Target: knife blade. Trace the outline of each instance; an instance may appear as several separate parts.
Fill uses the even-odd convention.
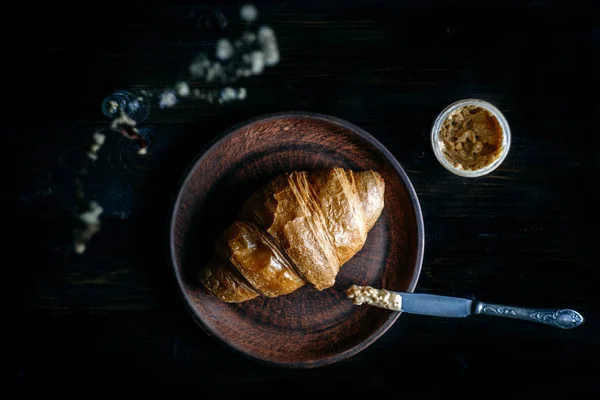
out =
[[[415,293],[407,293],[401,292],[400,295],[402,299],[401,311],[413,314],[457,318],[461,318],[466,317],[472,314],[473,301],[467,299],[461,298],[427,294]]]

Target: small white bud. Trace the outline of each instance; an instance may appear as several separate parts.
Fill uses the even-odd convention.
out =
[[[264,59],[264,53],[259,51],[254,51],[253,53],[252,51],[250,58],[251,58],[252,72],[253,74],[257,75],[261,73],[264,69],[265,64]]]
[[[250,4],[245,4],[247,5],[243,5],[240,9],[240,18],[246,22],[250,22],[254,21],[257,17],[258,13],[256,7]]]
[[[249,44],[253,43],[256,39],[256,34],[253,34],[255,33],[249,31],[245,31],[242,35],[242,41],[248,44]]]
[[[174,106],[177,102],[177,98],[174,92],[172,91],[166,91],[162,93],[161,92],[159,103],[160,108],[170,107]]]
[[[82,243],[78,243],[75,245],[75,249],[74,249],[77,254],[82,254],[84,253],[86,249],[86,245]]]
[[[263,45],[267,42],[272,42],[276,40],[275,35],[273,29],[267,26],[263,26],[259,28],[258,33],[258,40],[261,45]]]
[[[201,53],[195,59],[189,68],[190,74],[196,77],[203,77],[206,69],[210,66],[210,62],[205,54]]]
[[[79,219],[87,225],[93,225],[99,223],[99,215],[103,212],[103,208],[93,201],[89,203],[90,209],[80,214]]]
[[[93,136],[93,141],[100,146],[104,144],[106,136],[103,134],[99,133],[95,133],[91,136]]]
[[[226,87],[221,90],[220,95],[219,102],[225,102],[230,101],[236,98],[237,94],[236,90],[231,87]]]
[[[217,41],[216,50],[216,57],[222,60],[227,60],[232,57],[234,53],[234,49],[230,41],[226,39],[221,39]]]
[[[187,97],[190,93],[190,89],[186,81],[180,81],[175,84],[175,89],[178,95],[182,97]]]
[[[265,57],[265,65],[270,66],[276,65],[279,62],[280,58],[279,52],[276,46],[270,46],[272,47],[263,48],[263,50]]]
[[[220,63],[216,62],[213,65],[208,68],[206,76],[206,82],[210,82],[214,80],[216,77],[221,75],[222,73],[222,67]]]

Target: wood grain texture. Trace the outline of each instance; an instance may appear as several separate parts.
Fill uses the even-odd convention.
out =
[[[160,91],[180,78],[196,52],[207,49],[214,33],[197,28],[188,2],[173,1],[164,6],[136,2],[113,7],[105,2],[12,4],[11,20],[21,20],[5,50],[8,69],[6,95],[18,109],[3,120],[5,190],[9,201],[5,261],[7,302],[7,379],[26,385],[119,383],[127,385],[192,384],[199,393],[215,389],[240,394],[275,386],[342,391],[393,387],[417,393],[489,393],[555,395],[569,381],[568,390],[600,392],[596,373],[600,344],[600,310],[597,236],[589,228],[598,226],[600,197],[600,140],[595,119],[600,107],[596,98],[600,53],[600,2],[520,1],[460,1],[256,0],[261,22],[274,28],[281,48],[281,64],[243,83],[248,91],[247,101],[220,106],[183,99],[174,110],[154,107],[143,127],[150,131],[150,157],[136,157],[134,145],[115,134],[110,136],[84,181],[86,193],[104,206],[103,227],[82,258],[72,255],[70,245],[70,214],[74,198],[74,171],[92,132],[107,125],[99,106],[107,93],[134,86]],[[289,110],[313,111],[346,119],[371,133],[397,158],[413,183],[424,213],[426,250],[417,291],[476,298],[494,303],[538,307],[569,307],[579,310],[587,320],[582,327],[566,332],[532,324],[481,317],[461,320],[402,315],[378,341],[356,355],[326,367],[302,371],[263,366],[225,349],[200,331],[180,303],[172,284],[168,247],[170,213],[182,176],[198,152],[225,129],[255,116]],[[437,162],[430,148],[429,133],[436,115],[451,102],[472,96],[494,103],[508,119],[514,141],[502,167],[483,179],[467,180],[450,174]],[[239,2],[210,2],[235,17]],[[232,16],[226,35],[238,29]],[[533,371],[551,385],[530,377]],[[107,28],[119,30],[117,35],[107,34]]]
[[[416,194],[406,174],[390,153],[368,133],[345,121],[323,115],[302,113],[284,113],[255,119],[225,133],[199,157],[185,178],[174,207],[171,228],[171,255],[179,288],[192,315],[209,333],[243,354],[268,364],[292,367],[316,367],[342,360],[359,352],[379,338],[398,319],[399,313],[372,307],[357,307],[345,295],[345,290],[353,284],[365,285],[412,292],[417,284],[423,258],[424,235],[421,211]],[[212,254],[215,241],[224,229],[234,221],[244,201],[261,186],[283,172],[310,171],[330,167],[378,171],[386,183],[384,211],[369,234],[363,249],[342,267],[332,288],[320,292],[307,285],[290,294],[276,298],[258,298],[239,304],[226,304],[204,290],[196,278],[199,267],[207,262]]]

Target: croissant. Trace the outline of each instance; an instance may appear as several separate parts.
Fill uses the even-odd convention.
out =
[[[355,172],[338,168],[330,168],[310,172],[298,171],[281,174],[250,196],[243,206],[236,221],[229,226],[218,239],[212,259],[198,271],[197,277],[204,287],[216,297],[226,302],[240,303],[261,295],[275,297],[291,293],[307,283],[319,291],[333,286],[340,267],[357,253],[363,246],[369,232],[381,214],[384,204],[384,179],[375,171]]]

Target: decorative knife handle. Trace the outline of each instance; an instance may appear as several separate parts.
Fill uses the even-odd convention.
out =
[[[475,307],[474,314],[495,316],[499,316],[529,321],[536,322],[564,329],[569,329],[574,328],[580,325],[584,322],[583,316],[576,311],[569,309],[532,309],[519,307],[498,305],[481,302],[476,302]]]

